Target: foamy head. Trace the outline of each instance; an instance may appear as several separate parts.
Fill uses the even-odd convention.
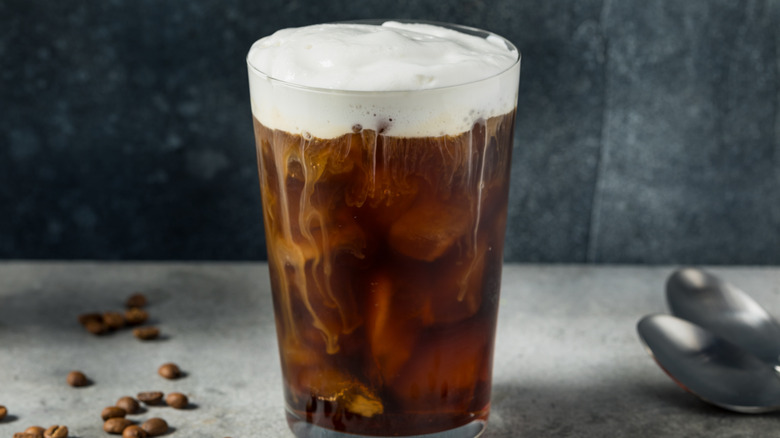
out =
[[[256,42],[247,55],[253,115],[265,126],[293,133],[325,138],[334,138],[361,128],[380,131],[387,135],[407,137],[454,135],[467,131],[477,120],[505,114],[515,108],[519,73],[519,53],[512,45],[496,35],[477,36],[430,24],[387,22],[380,25],[347,23],[327,24],[281,30]]]

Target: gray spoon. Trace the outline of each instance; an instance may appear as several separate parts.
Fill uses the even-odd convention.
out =
[[[650,315],[639,321],[637,328],[639,335],[660,367],[684,389],[712,404],[733,411],[745,413],[758,413],[780,410],[780,377],[772,367],[754,355],[743,349],[692,323],[670,315]]]
[[[667,301],[672,314],[689,321],[740,347],[780,370],[780,325],[768,312],[741,290],[711,274],[699,269],[685,268],[674,272],[667,281],[666,290]]]

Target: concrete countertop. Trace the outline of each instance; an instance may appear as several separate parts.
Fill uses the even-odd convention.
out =
[[[8,407],[8,417],[0,423],[0,437],[9,437],[31,425],[67,424],[73,437],[105,437],[99,412],[122,396],[145,391],[182,392],[188,395],[193,407],[184,411],[158,406],[132,418],[141,420],[155,416],[165,418],[174,430],[169,436],[204,437],[290,437],[283,414],[281,382],[266,264],[258,263],[102,263],[80,262],[0,262],[0,404]],[[630,267],[505,265],[495,360],[492,412],[486,437],[754,437],[770,435],[778,426],[774,415],[740,415],[710,407],[678,388],[648,357],[636,336],[635,323],[645,314],[666,311],[662,287],[671,267]],[[161,328],[163,339],[147,342],[136,340],[128,329],[98,337],[89,334],[76,322],[79,313],[122,309],[124,301],[134,291],[148,295],[150,322]],[[746,290],[774,314],[780,313],[780,268],[738,268],[722,267],[710,269]],[[172,382],[157,376],[157,367],[168,361],[177,362],[187,375]],[[87,374],[95,383],[85,388],[70,388],[65,382],[67,373],[75,368]]]

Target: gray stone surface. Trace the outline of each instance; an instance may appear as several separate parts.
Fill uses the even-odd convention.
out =
[[[0,264],[0,403],[8,407],[10,416],[0,423],[0,436],[8,436],[31,425],[65,423],[77,438],[104,436],[98,412],[121,396],[144,390],[179,391],[189,394],[195,409],[178,411],[165,407],[151,408],[139,417],[162,416],[177,430],[169,436],[208,437],[289,437],[283,415],[280,377],[266,265],[242,263],[56,263],[7,262]],[[707,437],[765,437],[777,428],[775,415],[738,415],[707,406],[676,386],[645,353],[635,333],[635,323],[645,314],[665,311],[662,288],[671,268],[506,265],[498,330],[491,420],[485,437]],[[143,344],[124,332],[98,338],[86,334],[75,319],[83,311],[119,308],[128,294],[143,290],[150,298],[149,314],[166,336],[164,340]],[[751,293],[774,314],[780,313],[780,270],[773,268],[723,268],[712,270]],[[157,366],[166,361],[177,361],[188,375],[182,379],[168,382],[156,375]],[[94,385],[76,390],[65,385],[65,374],[76,367],[94,379]]]
[[[529,262],[780,264],[780,110],[780,1],[679,0],[567,0],[544,2],[529,0],[334,1],[302,0],[165,0],[88,0],[74,3],[39,0],[0,1],[0,259],[265,259],[244,57],[252,41],[279,28],[343,19],[396,17],[458,22],[494,30],[515,42],[524,54],[514,156],[506,260]]]

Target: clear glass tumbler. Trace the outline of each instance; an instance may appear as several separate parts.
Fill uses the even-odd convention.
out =
[[[248,63],[267,248],[288,421],[297,437],[395,436],[476,437],[484,431],[490,407],[492,363],[501,274],[514,125],[520,69],[520,54],[508,41],[488,32],[458,25],[436,24],[483,38],[499,39],[518,54],[512,67],[485,79],[448,87],[413,91],[344,91],[297,86],[272,77]],[[466,121],[465,129],[456,133],[393,133],[394,121],[431,116],[448,120],[452,107],[489,100],[500,103],[500,112]],[[356,122],[345,132],[323,138],[306,124],[324,124],[344,107],[368,109],[376,123]],[[278,117],[294,118],[277,125]],[[382,108],[394,108],[393,113],[382,113]],[[298,133],[284,126],[299,127]]]

